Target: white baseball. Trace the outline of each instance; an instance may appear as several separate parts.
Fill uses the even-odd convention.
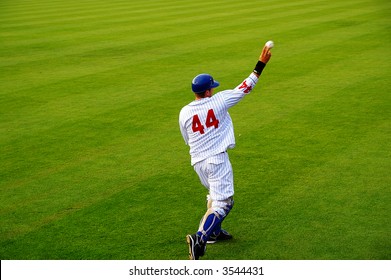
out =
[[[265,45],[270,49],[274,47],[274,42],[270,40],[271,41],[267,41]]]

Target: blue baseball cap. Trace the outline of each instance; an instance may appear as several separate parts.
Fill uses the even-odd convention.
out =
[[[193,79],[192,84],[192,91],[195,93],[200,93],[204,92],[209,89],[218,87],[220,85],[219,82],[215,81],[211,75],[207,74],[199,74]]]

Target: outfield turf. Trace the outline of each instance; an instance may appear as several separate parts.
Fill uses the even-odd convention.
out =
[[[391,259],[391,175],[391,85],[391,2],[384,0],[315,0],[225,1],[156,0],[146,1],[6,0],[0,2],[0,259],[186,259],[188,254],[185,235],[194,232],[205,209],[205,192],[191,166],[188,151],[179,132],[178,115],[181,108],[193,99],[189,84],[196,73],[211,73],[221,84],[220,89],[234,88],[252,71],[264,43],[271,39],[275,41],[272,58],[253,93],[230,111],[234,122],[237,146],[230,154],[235,176],[235,206],[223,226],[235,236],[231,242],[209,246],[204,259]]]

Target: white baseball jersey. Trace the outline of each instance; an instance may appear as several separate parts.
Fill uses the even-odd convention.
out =
[[[204,98],[193,101],[181,109],[179,117],[179,122],[180,130],[186,144],[190,146],[191,164],[193,165],[209,157],[226,151],[235,147],[235,140],[232,120],[228,112],[228,109],[238,103],[245,95],[250,93],[258,81],[258,77],[252,72],[249,77],[245,79],[242,83],[232,90],[226,90],[219,92],[208,98]]]

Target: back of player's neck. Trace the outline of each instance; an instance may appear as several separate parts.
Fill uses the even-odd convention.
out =
[[[202,100],[208,98],[212,97],[211,96],[207,96],[203,97],[196,96],[195,100],[198,101],[198,100]]]

